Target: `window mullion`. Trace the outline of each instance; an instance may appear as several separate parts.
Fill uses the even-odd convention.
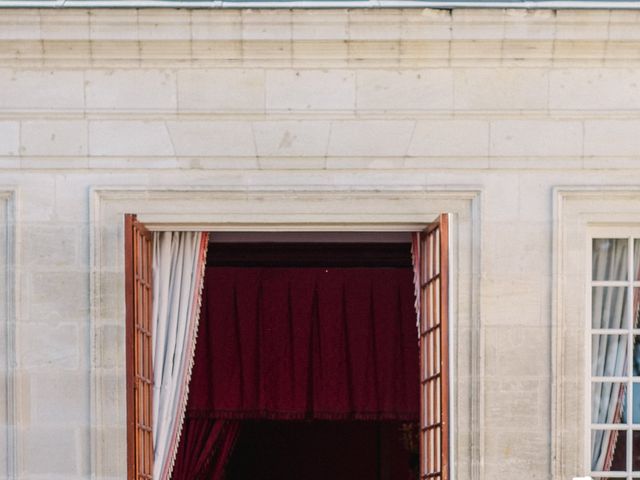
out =
[[[628,238],[628,256],[627,261],[628,279],[628,284],[629,292],[626,299],[627,305],[626,317],[628,333],[627,344],[627,393],[626,418],[627,422],[626,443],[626,469],[628,474],[633,471],[633,432],[632,428],[633,424],[633,385],[632,381],[633,371],[633,325],[631,315],[633,300],[633,237]],[[628,480],[632,480],[629,475]]]

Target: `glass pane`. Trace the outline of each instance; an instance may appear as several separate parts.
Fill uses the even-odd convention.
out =
[[[633,376],[640,376],[640,335],[634,335],[633,356]]]
[[[593,424],[615,424],[626,423],[627,399],[626,384],[617,382],[592,382],[592,401],[591,420]]]
[[[640,383],[633,383],[633,395],[632,416],[632,420],[634,424],[640,424]],[[640,449],[640,444],[639,447]]]
[[[627,335],[594,335],[592,337],[592,376],[599,377],[624,376],[628,375],[627,360]]]
[[[634,263],[633,261],[634,269],[633,276],[634,280],[640,281],[640,239],[636,239],[635,241],[634,239]]]
[[[628,239],[593,239],[592,266],[592,276],[593,280],[627,280],[628,262],[627,254],[628,246]]]
[[[626,301],[628,288],[624,287],[592,287],[592,328],[597,329],[613,329],[628,328],[627,309],[627,303]]]
[[[632,313],[631,315],[633,324],[633,328],[640,328],[640,288],[633,289],[632,308]]]
[[[592,430],[591,437],[591,467],[592,471],[626,471],[626,431],[622,430]]]
[[[632,470],[636,471],[640,471],[640,431],[632,431]]]

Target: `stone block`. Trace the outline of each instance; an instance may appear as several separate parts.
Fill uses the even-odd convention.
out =
[[[138,20],[137,28],[140,41],[151,40],[178,40],[187,41],[191,39],[191,17],[190,10],[186,9],[174,9],[170,10],[171,15],[167,15],[168,11],[164,11],[160,9],[141,9],[137,10]]]
[[[46,40],[86,40],[89,36],[90,20],[90,12],[87,10],[74,10],[62,13],[60,11],[44,9],[40,11],[40,28],[42,38]]]
[[[354,71],[338,70],[266,70],[266,105],[268,110],[354,110],[356,101],[356,77]]]
[[[283,9],[263,10],[242,9],[241,13],[242,23],[242,39],[250,41],[256,40],[261,41],[290,41],[292,37],[292,32],[291,11]]]
[[[28,274],[29,278],[27,294],[30,299],[27,312],[29,321],[47,323],[54,325],[61,321],[68,321],[86,318],[89,311],[88,298],[88,274],[80,272],[32,272]]]
[[[194,69],[178,71],[178,101],[180,110],[229,111],[247,110],[254,111],[264,111],[265,97],[265,75],[263,69],[212,69],[208,70]]]
[[[330,129],[330,122],[326,121],[264,121],[253,123],[253,129],[257,151],[258,156],[326,156]]]
[[[402,13],[400,10],[386,9],[375,9],[364,12],[360,10],[354,9],[349,12],[349,21],[348,30],[349,40],[356,41],[373,41],[396,40],[400,37],[402,18]]]
[[[452,35],[451,20],[451,11],[443,10],[424,10],[417,16],[413,10],[405,10],[400,25],[400,38],[405,41],[410,40],[443,41],[449,41]]]
[[[414,126],[414,121],[380,121],[337,121],[332,123],[328,152],[328,155],[343,156],[406,156]]]
[[[334,11],[310,10],[300,9],[291,11],[292,27],[292,37],[294,41],[307,40],[312,40],[316,41],[325,40],[334,40],[343,41],[348,39],[348,16]]]
[[[138,29],[138,11],[130,9],[92,9],[89,19],[91,40],[135,41],[139,40]]]
[[[192,39],[196,41],[210,40],[237,41],[242,39],[242,10],[201,9],[199,10],[192,10],[191,27],[192,35]]]
[[[0,155],[5,155],[10,156],[17,155],[19,151],[19,122],[15,121],[0,121]]]
[[[25,109],[36,110],[59,109],[84,109],[84,101],[83,72],[72,70],[31,70],[21,69],[17,70],[3,69],[0,72],[0,103],[3,109]]]
[[[550,354],[550,346],[548,340],[548,329],[544,327],[507,326],[502,325],[495,327],[485,327],[485,371],[491,372],[491,376],[497,377],[502,376],[510,376],[522,378],[533,377],[537,378],[548,376],[548,361]],[[526,316],[528,312],[522,312],[521,315]],[[488,310],[487,315],[492,314]]]
[[[590,120],[585,122],[585,129],[584,152],[584,156],[596,156],[605,157],[600,160],[603,164],[609,163],[606,157],[617,156],[625,156],[634,157],[626,165],[630,167],[638,164],[638,157],[640,157],[640,121],[634,120]]]
[[[84,426],[85,420],[81,412],[89,401],[89,391],[88,378],[82,373],[58,372],[52,368],[43,373],[30,373],[31,411],[31,423],[41,426]]]
[[[418,70],[358,70],[357,75],[357,110],[440,110],[451,109],[453,105],[453,72],[448,69],[422,69]]]
[[[55,369],[60,370],[74,370],[80,367],[80,338],[77,325],[69,324],[52,325],[38,322],[34,317],[35,323],[22,322],[18,327],[18,336],[23,340],[18,351],[18,358],[21,368],[28,370],[36,369],[41,370]]]
[[[55,475],[72,476],[78,473],[78,458],[79,448],[76,429],[70,426],[66,427],[50,427],[35,425],[22,428],[19,433],[23,443],[23,466],[30,476],[43,475],[56,478]]]
[[[38,269],[63,268],[74,268],[78,260],[78,238],[83,231],[73,225],[63,224],[50,224],[46,225],[40,224],[30,224],[28,233],[23,240],[23,249],[26,254],[22,260],[22,264],[30,268]]]
[[[39,23],[39,13],[37,10],[17,9],[6,9],[0,19],[0,39],[6,39],[15,41],[38,40],[41,38],[41,33],[39,28],[33,28],[33,25]]]
[[[254,141],[250,123],[241,121],[173,121],[167,123],[170,136],[177,155],[182,156],[256,156]]]
[[[544,69],[526,68],[498,68],[494,69],[478,68],[457,69],[454,74],[454,94],[456,110],[540,110],[547,109],[548,71]]]
[[[640,69],[618,68],[572,68],[570,69],[555,69],[550,72],[549,108],[559,110],[636,110],[640,109]]]
[[[577,121],[531,120],[497,120],[491,122],[491,135],[490,152],[492,156],[527,156],[531,157],[542,156],[582,156],[583,135],[581,122]]]
[[[20,141],[20,151],[22,155],[45,156],[85,156],[87,152],[87,123],[83,120],[69,120],[55,121],[25,121],[21,122]]]
[[[148,110],[175,110],[177,106],[176,83],[175,73],[167,70],[150,70],[129,69],[125,70],[91,70],[85,73],[86,105],[88,109],[129,110],[143,109]]]
[[[479,120],[423,120],[417,122],[412,138],[408,153],[411,156],[487,156],[489,152],[489,129],[488,122]]]
[[[174,152],[170,135],[164,122],[152,121],[90,121],[89,126],[89,151],[92,156],[173,156]]]

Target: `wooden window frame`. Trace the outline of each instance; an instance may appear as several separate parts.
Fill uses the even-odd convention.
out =
[[[420,429],[420,479],[450,480],[450,416],[449,393],[449,246],[449,214],[442,214],[420,234],[418,245],[419,326],[420,350],[420,392],[421,396]]]
[[[450,480],[449,335],[449,214],[442,214],[419,234],[419,256],[418,275],[419,299],[420,391],[420,479]],[[127,479],[132,480],[153,480],[153,443],[152,420],[153,377],[151,320],[152,306],[152,233],[132,214],[125,214],[126,371],[127,399]]]
[[[126,381],[127,415],[127,480],[153,480],[153,434],[152,430],[153,414],[152,406],[153,390],[152,337],[151,325],[152,307],[152,233],[132,214],[125,214],[125,286],[126,308]]]

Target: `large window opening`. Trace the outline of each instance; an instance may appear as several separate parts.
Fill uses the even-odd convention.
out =
[[[165,248],[165,260],[156,232],[151,256],[148,243],[138,252],[133,241],[130,276],[140,279],[139,265],[153,263],[153,287],[158,287],[152,307],[140,308],[135,296],[127,297],[129,317],[147,317],[152,310],[152,327],[143,329],[141,338],[153,337],[153,358],[147,345],[139,342],[128,345],[130,404],[129,426],[163,439],[161,454],[133,434],[129,441],[130,479],[153,478],[195,479],[238,480],[258,477],[280,479],[359,478],[363,480],[449,478],[448,353],[448,219],[443,216],[422,233],[367,233],[211,234],[206,262],[189,270],[189,287],[175,297],[193,306],[184,309],[188,322],[181,326],[179,315],[175,319],[177,335],[161,324],[156,335],[157,316],[170,307],[166,294],[176,291],[175,281],[154,270],[160,264],[172,269],[185,260],[183,250],[202,251],[195,241]],[[149,375],[148,366],[179,372],[166,386],[164,376],[155,375],[154,402],[160,397],[161,407],[139,395],[136,379]],[[172,344],[176,335],[188,346],[192,327],[193,371],[190,360],[177,364],[174,357],[184,350]],[[201,278],[204,274],[200,308],[196,277]],[[178,412],[170,421],[156,412]],[[168,388],[177,392],[172,396],[157,395]],[[147,427],[149,412],[154,412],[152,428]],[[197,303],[200,320],[192,318]],[[144,423],[136,418],[138,411],[143,413]]]
[[[640,478],[640,341],[640,239],[626,238],[595,238],[592,243],[591,276],[591,358],[590,461],[593,478]]]

